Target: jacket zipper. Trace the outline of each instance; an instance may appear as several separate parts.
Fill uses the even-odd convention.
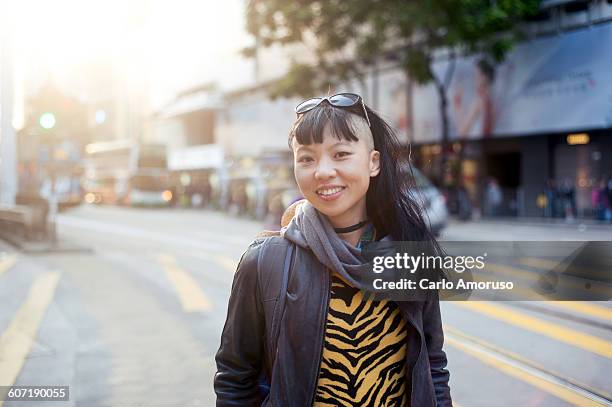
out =
[[[314,383],[310,403],[307,405],[311,406],[313,405],[316,392],[316,389],[318,380],[318,376],[322,359],[322,355],[324,347],[324,343],[326,330],[326,325],[327,321],[329,304],[331,295],[331,275],[330,271],[326,269],[327,283],[327,298],[323,306],[323,328],[320,343],[319,353],[319,357],[315,374]]]
[[[413,324],[414,329],[417,330],[418,335],[419,333],[420,341],[419,352],[418,352],[416,360],[414,364],[415,365],[411,367],[411,386],[410,401],[410,405],[412,406],[413,405],[414,385],[414,377],[415,367],[419,362],[422,351],[422,348],[424,339],[423,337],[416,327],[415,328]]]

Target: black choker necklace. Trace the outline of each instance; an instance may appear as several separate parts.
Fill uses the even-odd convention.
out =
[[[369,221],[368,220],[364,220],[364,221],[358,223],[354,225],[342,228],[334,228],[334,232],[342,234],[345,233],[349,233],[357,230],[361,228],[366,225]]]

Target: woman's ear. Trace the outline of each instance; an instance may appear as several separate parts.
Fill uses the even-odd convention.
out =
[[[370,153],[370,177],[374,177],[378,175],[380,171],[380,153],[376,150],[372,150]]]

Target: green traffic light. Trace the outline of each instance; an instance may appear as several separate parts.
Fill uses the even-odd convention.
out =
[[[39,123],[41,127],[48,130],[48,129],[52,129],[54,127],[56,123],[56,119],[54,114],[52,113],[47,112],[42,114],[39,119]]]

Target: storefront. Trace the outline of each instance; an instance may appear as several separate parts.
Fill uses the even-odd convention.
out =
[[[280,217],[283,210],[297,194],[292,168],[293,158],[289,151],[268,150],[255,157],[249,156],[230,158],[231,165],[228,169],[227,192],[227,207],[230,212],[259,219],[264,219],[270,214]]]
[[[476,212],[508,216],[592,217],[594,213],[593,192],[602,180],[612,175],[612,83],[609,79],[612,62],[612,22],[575,30],[554,37],[543,37],[517,46],[502,64],[495,66],[475,56],[457,59],[453,78],[447,91],[449,103],[447,114],[450,124],[449,140],[445,152],[441,140],[440,116],[438,95],[433,85],[415,86],[412,91],[412,155],[413,162],[439,186],[446,190],[465,188]],[[433,67],[437,75],[443,75],[449,61],[440,60]],[[491,211],[490,199],[501,195],[500,203]]]
[[[171,182],[173,194],[173,203],[182,206],[207,207],[217,207],[221,206],[223,183],[226,178],[226,174],[223,149],[219,145],[211,144],[171,149],[168,154],[168,167],[171,173]]]

